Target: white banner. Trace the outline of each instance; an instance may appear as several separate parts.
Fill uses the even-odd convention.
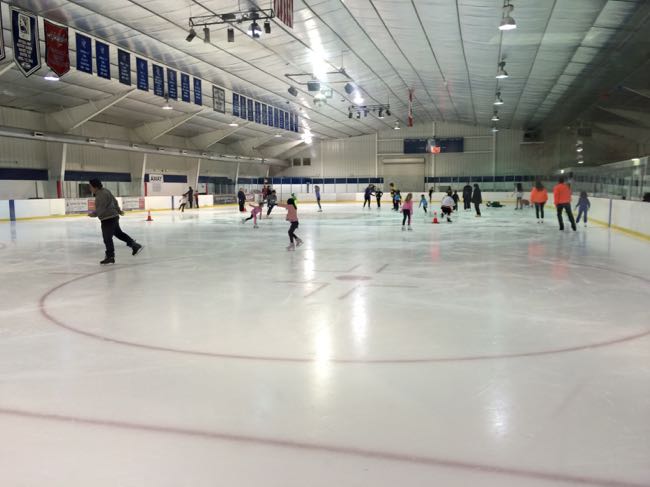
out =
[[[65,199],[66,209],[66,214],[70,214],[87,213],[89,209],[88,199],[83,199],[80,198],[76,199]]]
[[[149,177],[149,183],[151,184],[151,188],[150,188],[152,193],[161,193],[162,191],[163,175],[161,174],[150,174]]]

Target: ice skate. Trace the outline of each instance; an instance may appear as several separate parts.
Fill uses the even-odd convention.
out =
[[[297,238],[296,239],[296,246],[299,247],[304,243],[301,239]]]
[[[405,231],[405,227],[403,225],[401,229],[403,231]]]
[[[259,224],[254,224],[253,227],[255,229],[259,228],[258,225]]]
[[[142,250],[144,246],[135,242],[134,242],[131,248],[132,248],[132,256],[134,256],[138,254]]]
[[[407,229],[409,230],[407,231],[412,231],[412,227],[409,225]]]
[[[115,261],[114,257],[112,257],[106,256],[100,263],[101,265],[114,264],[115,262]]]
[[[288,247],[287,245],[287,251],[293,251],[295,250],[295,246],[294,243],[290,243]]]

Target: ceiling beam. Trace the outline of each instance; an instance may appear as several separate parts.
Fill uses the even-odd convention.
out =
[[[150,143],[167,133],[185,123],[204,111],[200,110],[189,114],[185,114],[175,117],[145,124],[138,127],[133,131],[139,140]]]
[[[650,127],[650,114],[643,112],[633,110],[629,110],[612,108],[607,108],[599,106],[598,108],[602,110],[628,120],[639,123],[648,127]]]
[[[205,133],[192,137],[189,141],[191,145],[199,149],[207,149],[231,135],[247,125],[247,122],[236,127],[229,127],[226,129],[222,129]]]
[[[594,126],[607,132],[638,142],[645,142],[650,140],[650,131],[642,128],[632,127],[627,125],[604,123],[595,123]]]
[[[14,61],[11,61],[0,65],[0,76],[4,75],[5,73],[11,69],[12,69],[15,64]]]
[[[97,100],[92,100],[85,104],[61,110],[47,115],[46,120],[48,127],[53,127],[57,130],[67,133],[79,127],[96,116],[125,98],[136,89],[131,87],[131,89],[103,99]]]
[[[624,85],[624,89],[631,92],[646,98],[650,98],[650,89],[635,88],[631,88]]]
[[[278,158],[282,158],[283,155],[304,144],[304,140],[295,140],[283,143],[282,143],[264,150],[265,157]],[[304,149],[301,146],[300,149]]]
[[[258,157],[262,155],[259,150],[259,147],[269,141],[276,137],[272,133],[271,135],[263,136],[236,142],[228,146],[232,150],[239,153],[250,155],[259,156]]]

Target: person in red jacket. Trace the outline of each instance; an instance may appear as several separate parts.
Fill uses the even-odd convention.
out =
[[[572,213],[571,204],[571,188],[565,182],[564,177],[560,177],[557,185],[553,188],[554,201],[557,211],[557,215],[560,231],[564,231],[564,224],[562,216],[562,210],[566,211],[568,217],[573,231],[576,231],[576,224]]]
[[[543,223],[544,219],[544,207],[548,199],[548,194],[547,190],[538,179],[535,184],[531,191],[530,196],[530,201],[534,204],[535,208],[536,216],[538,223]]]

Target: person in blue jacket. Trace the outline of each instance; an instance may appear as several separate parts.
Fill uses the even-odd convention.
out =
[[[578,212],[576,223],[579,223],[582,216],[584,215],[583,221],[586,228],[587,224],[587,217],[588,211],[590,207],[590,202],[587,196],[587,192],[583,191],[580,194],[579,200],[577,204],[576,208]]]

